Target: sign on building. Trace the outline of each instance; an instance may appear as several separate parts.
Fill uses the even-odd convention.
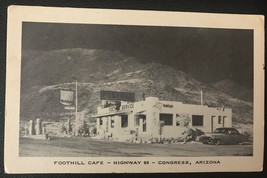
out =
[[[121,110],[133,109],[134,107],[134,103],[129,103],[131,104],[127,104],[121,105]]]
[[[101,100],[105,100],[122,101],[130,101],[134,102],[135,100],[135,93],[127,92],[123,92],[111,91],[107,91],[101,90],[100,93],[100,98]]]

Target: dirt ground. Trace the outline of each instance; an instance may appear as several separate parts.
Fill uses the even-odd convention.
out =
[[[253,152],[253,145],[249,144],[241,145],[205,145],[201,143],[173,144],[143,144],[131,143],[117,142],[105,140],[95,140],[88,138],[54,138],[51,140],[40,140],[29,138],[20,138],[20,144],[19,155],[25,157],[103,157],[113,157],[117,156],[124,157],[158,157],[162,156],[166,157],[170,156],[174,157],[181,156],[193,156],[197,157],[206,156],[252,156]]]

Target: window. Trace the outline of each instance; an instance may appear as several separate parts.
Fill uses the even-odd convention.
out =
[[[215,129],[214,133],[226,133],[226,129],[222,128],[219,128]]]
[[[203,115],[192,115],[192,126],[203,126]]]
[[[218,116],[218,124],[222,124],[222,117],[220,116]]]
[[[239,134],[239,132],[237,130],[233,129],[229,129],[228,132],[228,134]]]
[[[121,127],[123,128],[128,127],[128,115],[122,115],[121,118]]]
[[[173,114],[160,114],[160,121],[163,121],[164,123],[164,125],[173,125]]]
[[[100,125],[103,125],[103,119],[101,118],[99,118],[100,122]]]

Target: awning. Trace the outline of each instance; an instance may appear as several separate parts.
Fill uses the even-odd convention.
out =
[[[119,115],[128,114],[134,111],[130,110],[127,111],[127,110],[124,111],[118,111],[106,113],[94,115],[92,117],[96,118],[99,117],[111,116],[115,115]]]
[[[146,110],[141,110],[143,111],[136,112],[135,115],[142,115],[146,114]]]

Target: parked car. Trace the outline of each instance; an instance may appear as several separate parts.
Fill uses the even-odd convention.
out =
[[[201,140],[203,144],[213,144],[217,145],[222,144],[241,144],[246,141],[247,141],[247,136],[240,134],[238,130],[234,128],[228,128],[222,127],[224,128],[218,128],[212,133],[207,133],[204,135],[200,137],[200,142]]]

